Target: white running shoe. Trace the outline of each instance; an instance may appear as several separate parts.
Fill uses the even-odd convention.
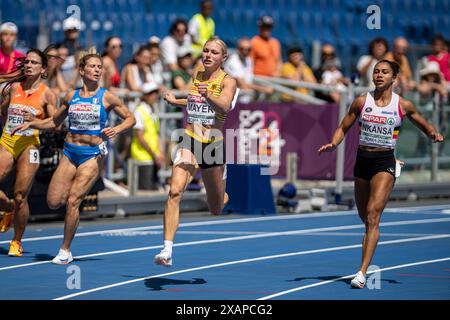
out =
[[[71,263],[73,260],[73,258],[71,253],[72,252],[61,249],[60,249],[57,256],[52,260],[52,263],[57,264],[62,264],[62,265]]]
[[[172,257],[171,253],[167,250],[163,249],[159,254],[155,255],[154,262],[155,264],[160,265],[167,267],[171,267],[172,265]]]
[[[351,281],[351,285],[352,287],[361,289],[364,288],[366,280],[365,276],[364,275],[360,270],[356,275]]]

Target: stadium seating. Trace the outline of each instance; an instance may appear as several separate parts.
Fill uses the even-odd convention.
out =
[[[250,0],[226,0],[215,3],[214,16],[217,34],[221,36],[229,46],[234,47],[238,39],[243,36],[251,37],[258,33],[256,23],[261,14],[273,15],[275,21],[274,34],[280,41],[284,49],[291,45],[302,44],[308,60],[312,43],[316,40],[336,44],[340,56],[349,60],[342,63],[346,66],[354,65],[359,54],[366,52],[368,42],[376,36],[383,36],[390,42],[397,36],[404,35],[409,39],[411,44],[428,44],[432,35],[450,29],[450,0]],[[120,36],[126,48],[135,48],[153,35],[163,38],[168,32],[171,22],[178,17],[188,19],[199,10],[199,0],[2,0],[0,5],[2,21],[13,21],[19,26],[20,38],[30,46],[36,46],[36,35],[39,31],[39,13],[43,12],[50,37],[50,42],[62,40],[61,21],[68,16],[66,12],[68,5],[77,4],[80,8],[81,17],[86,26],[80,36],[81,44],[94,45],[102,48],[105,38],[113,34]],[[381,8],[381,30],[369,30],[365,26],[368,17],[367,8],[374,3]],[[344,72],[348,74],[351,70],[344,66]],[[131,56],[131,52],[124,52],[124,55]]]

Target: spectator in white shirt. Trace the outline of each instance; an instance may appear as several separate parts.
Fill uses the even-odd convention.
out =
[[[174,71],[178,69],[177,60],[179,54],[182,50],[186,51],[191,49],[192,44],[190,35],[187,32],[188,27],[186,21],[182,19],[176,19],[173,23],[169,31],[170,34],[163,39],[160,45],[162,62],[166,71]]]
[[[237,51],[231,55],[226,61],[224,65],[224,70],[237,80],[237,84],[241,91],[239,95],[239,101],[243,103],[248,103],[253,99],[255,91],[267,94],[272,94],[273,90],[272,88],[259,85],[253,83],[254,74],[253,71],[253,62],[250,56],[251,50],[251,41],[247,38],[241,38],[238,42]]]

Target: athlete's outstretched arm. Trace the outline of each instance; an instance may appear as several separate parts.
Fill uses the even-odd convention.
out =
[[[365,100],[365,96],[360,96],[354,100],[350,107],[348,112],[341,122],[340,126],[338,127],[334,133],[330,143],[324,145],[320,147],[318,151],[319,153],[332,151],[341,143],[344,138],[346,133],[352,126],[358,117],[360,113],[360,107],[364,104]]]
[[[434,126],[427,121],[420,113],[415,106],[411,101],[405,99],[401,99],[401,107],[406,115],[414,125],[427,135],[433,142],[442,142],[444,139],[442,134],[438,133]]]
[[[118,134],[134,126],[136,122],[136,120],[134,116],[120,98],[106,90],[104,97],[105,103],[105,107],[109,110],[113,109],[115,113],[120,116],[124,120],[120,124],[114,127],[110,127],[103,129],[102,133],[106,135],[108,138],[112,139]]]

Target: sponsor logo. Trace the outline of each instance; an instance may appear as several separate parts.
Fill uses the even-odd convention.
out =
[[[388,111],[383,111],[380,113],[390,115],[396,114],[394,112]]]
[[[367,107],[365,110],[365,112],[369,113],[372,112],[373,109],[371,107]]]
[[[364,121],[381,124],[386,124],[388,118],[386,117],[373,115],[369,115],[363,114],[362,116],[362,120]]]
[[[387,123],[387,124],[392,125],[396,124],[395,123],[395,119],[393,118],[388,118]]]

